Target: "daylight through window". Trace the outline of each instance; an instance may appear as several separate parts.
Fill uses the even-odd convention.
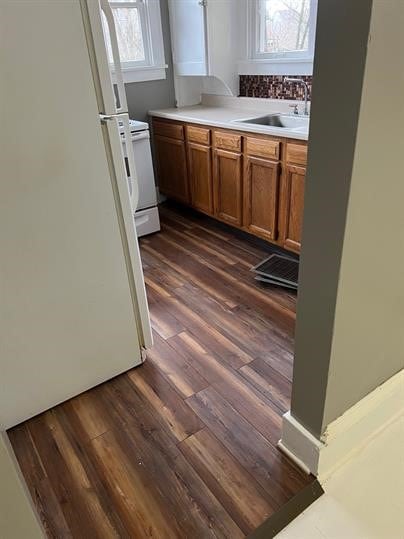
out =
[[[114,19],[121,62],[125,82],[130,82],[138,80],[151,80],[157,78],[165,78],[165,64],[159,0],[109,0]],[[113,64],[113,59],[108,26],[104,17],[103,21],[106,40],[108,57],[111,64]]]
[[[252,30],[254,46],[253,56],[266,58],[287,57],[309,57],[313,54],[316,11],[317,4],[316,0],[256,0],[255,26]]]

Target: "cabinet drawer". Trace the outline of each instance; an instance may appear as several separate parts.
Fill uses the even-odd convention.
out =
[[[286,158],[287,162],[305,166],[307,162],[307,145],[287,144],[286,154]]]
[[[175,123],[153,120],[153,128],[154,134],[166,137],[171,138],[182,140],[184,139],[184,130],[183,125]]]
[[[205,145],[210,145],[210,129],[201,127],[191,126],[186,126],[187,141],[193,142]]]
[[[246,137],[245,144],[245,153],[248,155],[266,158],[275,160],[279,160],[280,150],[280,142],[272,140],[263,138]]]
[[[241,139],[241,135],[233,133],[224,132],[220,131],[214,131],[214,144],[216,148],[228,150],[237,152],[241,152],[242,144]]]

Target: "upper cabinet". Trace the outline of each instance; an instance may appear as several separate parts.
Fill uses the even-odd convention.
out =
[[[207,28],[206,3],[204,0],[169,0],[169,6],[173,59],[177,75],[188,76],[204,76],[209,75],[209,71],[206,36]]]
[[[169,8],[173,59],[175,70],[175,74],[181,76],[203,76],[214,77],[220,80],[227,89],[227,93],[236,95],[238,90],[237,63],[239,59],[241,46],[239,36],[240,20],[243,10],[238,6],[242,6],[242,0],[169,0]]]

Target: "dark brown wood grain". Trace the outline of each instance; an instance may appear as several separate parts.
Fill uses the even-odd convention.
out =
[[[234,235],[208,218],[169,205],[161,207],[162,232],[140,240],[155,343],[144,364],[70,400],[10,430],[9,436],[33,500],[48,536],[56,539],[73,538],[212,538],[235,539],[245,537],[313,481],[280,453],[276,446],[280,435],[282,413],[289,408],[293,358],[293,335],[296,295],[281,289],[265,288],[254,280],[250,267],[266,256],[266,251]]]
[[[128,373],[129,378],[138,394],[150,404],[157,420],[179,441],[183,440],[202,429],[205,426],[199,418],[186,404],[177,391],[173,391],[172,387],[155,364],[151,362],[145,362],[144,366],[140,369],[136,369]]]
[[[261,523],[263,514],[271,515],[276,508],[267,494],[248,472],[240,467],[239,463],[220,441],[211,434],[208,429],[204,429],[184,440],[179,446],[181,450],[218,499],[220,499],[224,507],[243,531],[247,533]]]
[[[256,388],[284,412],[289,409],[292,385],[290,381],[262,358],[257,358],[251,363],[240,368],[239,372]]]
[[[267,492],[273,501],[279,506],[286,502],[299,484],[307,478],[298,470],[256,429],[233,408],[225,398],[220,395],[216,389],[210,387],[187,399],[187,401],[191,407],[203,420],[210,430],[227,448],[233,455]]]

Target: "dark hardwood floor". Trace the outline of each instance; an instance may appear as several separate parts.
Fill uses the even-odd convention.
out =
[[[305,475],[278,451],[276,444],[280,436],[282,413],[289,408],[296,296],[278,288],[264,288],[255,281],[249,269],[266,255],[265,251],[201,216],[181,213],[172,206],[161,209],[162,232],[140,240],[155,343],[144,364],[12,429],[9,436],[33,499],[49,537],[60,538],[198,538],[217,537],[236,539],[247,535],[315,478]]]

